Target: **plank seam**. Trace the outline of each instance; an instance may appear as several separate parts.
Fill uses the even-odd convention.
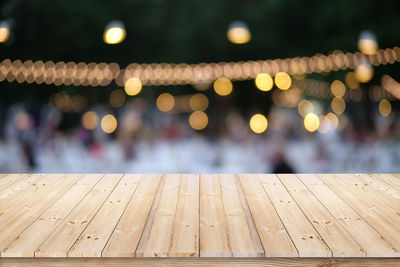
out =
[[[98,209],[94,214],[90,220],[88,220],[88,222],[84,228],[83,228],[81,232],[78,236],[77,239],[68,250],[66,254],[67,256],[68,257],[69,257],[69,253],[70,251],[74,246],[77,242],[79,238],[86,229],[89,226],[93,219],[97,214],[103,206],[104,204],[110,196],[114,190],[121,181],[125,174],[123,174],[115,185],[110,192]]]
[[[14,184],[20,181],[24,178],[29,175],[32,175],[30,174],[22,174],[22,176],[17,179],[17,180],[6,186],[0,189],[0,193],[1,192],[9,187]],[[7,177],[9,174],[3,177],[2,178],[2,179]]]

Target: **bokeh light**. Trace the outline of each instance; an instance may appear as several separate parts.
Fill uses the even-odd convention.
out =
[[[233,88],[232,82],[228,79],[223,77],[221,78],[216,79],[213,85],[215,91],[218,95],[225,96],[229,95],[232,92]]]
[[[142,89],[142,84],[139,78],[134,77],[129,79],[128,79],[125,84],[125,90],[126,94],[132,96],[136,95],[140,93]]]
[[[313,112],[314,109],[313,106],[312,102],[308,100],[304,99],[300,101],[298,105],[298,111],[301,116],[304,117],[308,114]]]
[[[292,82],[291,78],[287,73],[283,72],[278,72],[275,76],[275,83],[278,88],[282,90],[286,90],[290,88]]]
[[[88,112],[84,113],[81,119],[82,126],[88,130],[92,130],[96,128],[97,127],[99,122],[99,118],[96,112],[92,111],[86,111]]]
[[[323,134],[328,133],[331,128],[331,120],[326,116],[322,115],[318,117],[320,122],[318,129],[318,133],[319,132]]]
[[[101,121],[101,127],[104,132],[109,134],[115,131],[117,127],[117,121],[115,117],[111,114],[108,114],[104,116]]]
[[[384,99],[382,99],[379,103],[379,111],[381,115],[385,117],[389,116],[392,110],[392,108],[391,104],[388,100]]]
[[[194,111],[189,117],[189,123],[191,127],[195,130],[202,130],[207,127],[208,123],[208,118],[207,114],[202,111]]]
[[[347,72],[345,76],[345,82],[348,88],[352,89],[356,89],[359,88],[359,83],[354,73],[355,72]]]
[[[271,76],[269,74],[265,73],[260,73],[256,76],[255,80],[255,84],[258,89],[262,91],[268,91],[272,89],[273,85],[273,80]]]
[[[339,123],[339,119],[338,119],[337,115],[331,112],[329,112],[326,116],[330,121],[330,125],[332,129],[336,129],[337,128]]]
[[[109,97],[109,102],[112,107],[117,108],[121,107],[125,102],[126,98],[126,96],[124,92],[122,90],[118,89],[112,91]]]
[[[164,93],[160,95],[159,95],[156,101],[156,104],[158,109],[163,112],[167,112],[172,110],[174,108],[175,104],[175,100],[174,96],[169,93]]]
[[[227,33],[227,37],[229,41],[235,44],[244,44],[250,41],[251,39],[251,35],[249,30],[247,26],[244,22],[238,21],[234,21],[229,25]]]
[[[266,131],[266,130],[268,126],[268,121],[266,117],[264,115],[260,114],[256,114],[252,116],[249,122],[250,129],[255,133],[260,134]]]
[[[372,78],[374,74],[374,71],[371,65],[369,64],[359,64],[355,70],[355,76],[358,81],[362,83],[366,83],[369,82]]]
[[[340,81],[338,80],[334,80],[331,85],[330,87],[331,89],[331,93],[336,97],[341,98],[345,95],[346,89],[345,85]]]
[[[345,111],[346,105],[345,101],[342,98],[334,97],[331,102],[331,107],[332,111],[339,115],[340,115]]]
[[[9,39],[10,35],[10,27],[8,22],[7,21],[3,21],[1,22],[0,23],[0,43],[4,43]]]
[[[358,45],[359,50],[364,54],[369,55],[375,55],[377,52],[378,48],[378,44],[375,36],[372,32],[368,31],[362,31],[359,38]]]
[[[319,118],[316,114],[312,113],[310,113],[306,115],[304,119],[304,126],[307,131],[311,132],[315,132],[319,127],[320,123]]]
[[[190,108],[194,111],[199,111],[197,110],[204,111],[208,108],[209,104],[209,101],[207,97],[203,94],[195,94],[191,96],[189,102]]]
[[[110,44],[116,44],[120,43],[125,39],[126,35],[126,31],[122,22],[118,21],[111,21],[106,27],[103,35],[103,39],[105,43]]]

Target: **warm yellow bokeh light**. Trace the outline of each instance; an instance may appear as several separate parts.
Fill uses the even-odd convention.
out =
[[[232,82],[229,79],[225,78],[222,77],[215,80],[213,85],[215,92],[219,95],[224,96],[228,95],[232,92],[233,88]]]
[[[304,99],[300,101],[298,105],[298,111],[301,116],[304,117],[308,114],[313,112],[314,109],[313,106],[312,102],[308,100]]]
[[[310,113],[306,115],[304,119],[304,126],[307,131],[311,132],[315,132],[319,127],[320,123],[319,118],[316,114],[312,113]]]
[[[92,130],[96,128],[98,124],[99,120],[98,115],[93,111],[88,111],[82,116],[81,120],[81,124],[82,122],[83,127],[89,130]]]
[[[196,111],[192,113],[189,118],[189,123],[191,127],[195,130],[202,130],[207,127],[208,123],[208,118],[207,114],[202,111]]]
[[[106,133],[111,133],[115,131],[117,127],[117,122],[116,118],[112,115],[110,114],[108,114],[104,116],[101,121],[101,126],[102,130]]]
[[[160,95],[159,95],[156,101],[156,104],[158,109],[163,112],[167,112],[172,110],[174,108],[175,104],[175,100],[174,96],[169,93],[164,93]]]
[[[124,40],[126,36],[126,32],[124,28],[120,27],[110,27],[112,28],[108,28],[104,33],[103,38],[105,43],[110,44],[116,44],[120,43]]]
[[[227,30],[227,37],[229,41],[235,44],[244,44],[250,41],[251,40],[251,36],[250,32],[246,26],[244,24],[240,23],[241,24],[233,24],[231,28]]]
[[[282,90],[286,90],[290,88],[292,82],[291,78],[287,73],[283,72],[278,72],[275,76],[275,83],[278,88]]]
[[[345,95],[346,89],[345,85],[340,81],[338,80],[334,80],[331,85],[330,87],[331,89],[331,93],[336,97],[342,98]]]
[[[348,72],[345,76],[345,82],[348,88],[349,87],[351,89],[355,89],[359,88],[359,83],[355,76],[354,72]]]
[[[109,102],[112,107],[117,108],[121,107],[125,102],[126,98],[126,96],[124,92],[122,90],[118,89],[113,91],[112,91],[109,97]]]
[[[374,55],[376,54],[378,49],[378,45],[376,41],[375,40],[367,39],[360,39],[358,42],[358,47],[360,51],[364,54],[369,55]]]
[[[255,84],[258,89],[262,91],[268,91],[272,89],[273,85],[273,80],[271,76],[269,74],[265,73],[260,73],[256,76],[255,80]]]
[[[201,94],[195,94],[191,96],[189,102],[190,108],[194,111],[199,111],[197,110],[204,111],[208,108],[209,102],[208,98],[205,95]]]
[[[328,133],[331,128],[331,122],[329,118],[327,116],[321,115],[319,118],[320,124],[318,128],[318,132],[322,133],[323,134]]]
[[[382,116],[386,117],[391,114],[392,108],[391,103],[387,100],[386,99],[382,99],[379,104],[379,112],[380,112]]]
[[[332,129],[336,129],[337,128],[339,124],[339,120],[336,114],[335,114],[331,112],[329,112],[326,116],[330,121],[331,125],[330,123]]]
[[[362,64],[356,67],[355,72],[354,71],[356,79],[360,82],[363,83],[369,82],[372,78],[374,74],[374,70],[373,69],[370,65]]]
[[[139,78],[134,77],[129,79],[128,79],[125,84],[125,91],[127,95],[133,96],[139,94],[142,89],[142,84]]]
[[[258,134],[265,132],[268,126],[268,121],[266,117],[264,115],[260,114],[256,114],[252,116],[249,123],[250,129],[254,132]]]
[[[0,27],[0,43],[4,43],[5,42],[9,39],[10,33],[10,32],[9,28],[5,27]]]
[[[331,102],[331,107],[332,111],[339,115],[340,115],[345,111],[346,105],[345,101],[343,99],[336,97],[334,97]]]

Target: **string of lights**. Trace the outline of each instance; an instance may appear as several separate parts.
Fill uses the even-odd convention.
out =
[[[324,73],[341,70],[356,69],[355,76],[372,70],[370,65],[375,66],[390,64],[400,61],[400,47],[393,48],[379,49],[372,55],[367,55],[360,52],[351,53],[339,51],[335,51],[329,55],[317,54],[311,57],[300,57],[281,59],[232,62],[188,64],[184,63],[178,64],[159,63],[145,64],[132,63],[122,70],[118,63],[94,63],[56,62],[50,61],[44,62],[40,60],[35,62],[31,60],[26,61],[5,59],[0,63],[0,81],[43,84],[85,86],[107,86],[114,80],[118,86],[124,86],[128,80],[133,78],[138,79],[141,85],[179,85],[209,83],[221,77],[234,81],[238,81],[255,79],[259,73],[265,73],[274,77],[277,73],[286,73],[290,75],[298,75],[314,73]]]

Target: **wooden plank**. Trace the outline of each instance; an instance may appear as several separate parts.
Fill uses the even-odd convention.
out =
[[[102,253],[103,257],[135,257],[135,252],[144,228],[160,183],[161,175],[152,174],[144,175],[134,194],[111,237]]]
[[[191,266],[206,267],[210,266],[227,267],[235,266],[236,267],[248,266],[279,267],[319,267],[324,266],[347,267],[398,267],[400,262],[395,258],[304,258],[178,258],[180,259],[172,258],[110,258],[106,259],[102,258],[6,258],[0,260],[0,266],[25,267],[68,267],[72,266],[87,267],[99,266],[116,267],[138,266],[161,267],[167,266],[176,267],[184,267]]]
[[[364,184],[358,185],[364,190],[380,197],[387,205],[392,207],[395,211],[400,213],[400,192],[399,190],[384,182],[375,175],[369,174],[357,174],[353,176],[355,176]]]
[[[99,209],[121,179],[123,175],[121,174],[106,174],[64,220],[40,246],[35,252],[35,257],[67,257],[67,253],[85,228],[86,228],[90,221]]]
[[[228,228],[228,234],[229,242],[232,252],[232,257],[264,257],[264,252],[259,237],[251,217],[249,217],[248,208],[244,198],[240,197],[242,193],[240,185],[237,180],[237,175],[220,174],[219,177],[221,189],[223,205]]]
[[[297,249],[300,257],[328,257],[332,256],[332,253],[321,237],[314,228],[282,184],[276,175],[270,174],[260,174],[258,176],[282,221]]]
[[[142,175],[134,174],[128,174],[124,176],[95,216],[85,230],[80,236],[77,241],[68,253],[68,257],[101,257],[101,253],[119,220],[140,181]]]
[[[218,177],[218,175],[208,174],[202,174],[200,178],[200,257],[232,257],[232,252],[229,243],[229,237],[228,228],[225,216]]]
[[[400,179],[396,176],[393,174],[375,174],[378,178],[387,184],[390,185],[398,190],[400,190]]]
[[[13,240],[1,253],[1,257],[34,257],[34,252],[49,235],[65,218],[81,200],[103,176],[102,174],[88,174],[83,177],[73,186],[45,212],[24,231]]]
[[[340,198],[315,175],[313,174],[297,174],[298,177],[329,211],[337,220],[340,224],[344,226],[347,230],[366,252],[368,257],[393,257],[400,256],[399,252],[380,234],[358,214]]]
[[[298,253],[279,217],[256,175],[250,174],[240,174],[239,177],[252,217],[253,218],[261,241],[264,248],[265,257],[298,257]]]
[[[396,251],[400,251],[400,227],[399,220],[400,216],[388,215],[392,212],[385,211],[386,207],[376,202],[376,198],[371,203],[371,195],[362,190],[357,186],[351,186],[353,182],[350,174],[346,178],[332,174],[318,174],[317,176],[333,191],[345,202],[352,208],[378,232],[389,242],[393,245]]]
[[[333,253],[333,257],[365,257],[366,253],[362,248],[345,229],[340,224],[298,178],[295,174],[276,174],[289,193],[323,239]]]
[[[17,178],[18,180],[12,185],[0,191],[0,210],[6,209],[11,206],[20,199],[26,197],[26,194],[30,194],[38,190],[42,187],[46,185],[51,182],[57,182],[57,179],[48,180],[48,176],[41,174],[31,174],[23,176]],[[46,179],[42,182],[41,181],[42,179]]]
[[[46,179],[51,180],[57,180],[58,183],[51,184],[49,183],[42,187],[32,195],[27,195],[12,207],[4,211],[4,215],[0,217],[0,224],[3,228],[0,232],[0,251],[3,251],[6,245],[7,245],[12,241],[44,212],[78,181],[83,176],[71,174],[72,175],[51,174],[53,175],[45,175]],[[16,211],[14,212],[6,213],[9,211]]]
[[[8,187],[13,185],[14,183],[18,182],[18,181],[28,175],[26,174],[2,174],[4,175],[0,181],[0,191]]]
[[[177,207],[181,174],[167,174],[163,176],[163,181],[159,191],[160,197],[153,204],[152,210],[149,216],[140,241],[136,251],[136,257],[167,257],[169,248],[171,243],[175,213]]]
[[[171,245],[168,254],[169,257],[199,257],[199,174],[182,174],[179,192],[179,197],[175,215]]]

